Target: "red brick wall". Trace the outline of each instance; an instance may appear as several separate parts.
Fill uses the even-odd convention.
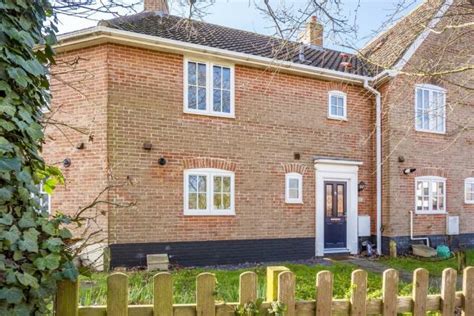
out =
[[[110,184],[127,182],[128,186],[108,192],[112,203],[137,202],[135,207],[110,207],[108,214],[110,243],[269,238],[310,237],[315,235],[315,186],[313,156],[343,157],[363,161],[359,177],[369,185],[361,194],[359,214],[373,214],[375,187],[373,133],[373,111],[372,96],[361,87],[335,83],[236,65],[235,70],[235,119],[200,116],[183,113],[183,56],[114,45],[105,45],[60,55],[63,60],[81,56],[76,68],[95,74],[83,81],[86,98],[55,80],[53,110],[63,103],[57,117],[92,130],[94,135],[93,141],[89,141],[87,135],[74,135],[70,141],[63,139],[55,129],[47,132],[57,140],[49,140],[44,150],[49,162],[59,160],[67,156],[72,159],[72,166],[64,170],[68,182],[66,187],[58,189],[53,199],[54,206],[63,209],[74,209],[91,198],[101,188],[107,184],[107,176]],[[220,164],[235,169],[235,216],[221,217],[201,217],[183,216],[183,171],[186,165]],[[304,205],[287,205],[284,201],[284,185],[285,169],[294,167],[304,170]],[[343,122],[327,119],[327,92],[334,89],[344,90],[348,96],[348,122]],[[72,146],[79,141],[85,141],[85,150],[77,150]],[[141,148],[145,140],[154,146],[150,152]],[[157,161],[162,155],[169,162],[161,167]],[[293,160],[295,151],[301,154],[301,160]]]
[[[442,20],[436,30],[442,34],[431,33],[404,69],[407,74],[399,76],[383,87],[384,99],[384,204],[383,223],[385,228],[384,236],[409,236],[409,211],[415,208],[415,177],[425,175],[442,176],[447,178],[447,212],[451,215],[460,215],[460,234],[474,233],[474,205],[464,204],[464,179],[474,174],[473,152],[474,134],[472,127],[472,117],[474,117],[474,106],[472,90],[464,88],[473,85],[474,71],[457,72],[443,75],[429,76],[438,72],[460,69],[467,63],[472,55],[472,48],[469,43],[474,42],[474,34],[465,28],[457,29],[443,29],[447,25],[463,24],[462,19],[468,19],[469,15],[452,14],[454,10],[461,10],[460,5],[453,5],[452,9],[448,12],[449,19]],[[428,83],[444,87],[447,91],[447,133],[442,135],[415,131],[414,113],[415,87],[419,83]],[[416,235],[446,234],[446,215],[415,215],[414,227]],[[402,169],[408,167],[418,168],[414,174],[407,176],[402,174]],[[398,162],[399,155],[406,159],[402,164]],[[459,4],[463,1],[455,1]]]
[[[130,176],[137,183],[126,192],[117,192],[116,199],[137,199],[137,207],[119,211],[110,223],[111,242],[131,242],[299,237],[315,236],[314,171],[311,157],[318,155],[345,157],[365,161],[359,177],[370,185],[364,193],[364,202],[360,206],[360,213],[372,212],[373,199],[368,193],[373,192],[372,139],[369,135],[372,128],[372,106],[362,89],[345,85],[339,87],[348,93],[348,123],[327,120],[327,91],[338,87],[331,83],[239,66],[235,67],[235,120],[183,114],[183,56],[174,55],[110,45],[109,92],[109,122],[110,130],[109,155],[114,174],[119,180]],[[183,173],[185,162],[196,157],[224,159],[235,166],[236,217],[199,217],[183,216]],[[307,166],[304,176],[304,205],[288,205],[284,203],[284,165],[293,161]],[[144,141],[150,141],[154,147],[150,153],[140,149]],[[163,155],[169,162],[162,168],[156,161]],[[301,153],[301,161],[293,160],[293,152]]]
[[[51,112],[47,114],[48,120],[45,131],[46,137],[43,153],[47,163],[60,166],[67,182],[56,189],[52,197],[52,211],[60,211],[70,214],[74,214],[81,208],[90,204],[107,185],[107,154],[106,150],[107,136],[107,120],[106,116],[107,94],[107,46],[97,46],[57,55],[57,65],[52,67],[52,73],[51,92],[53,96],[51,107]],[[107,216],[97,216],[97,224],[91,221],[91,231],[102,229],[107,230]],[[83,215],[94,218],[101,211],[107,211],[107,204],[100,204]],[[72,165],[68,168],[64,168],[61,162],[66,158],[71,159]],[[80,143],[84,143],[84,149],[80,150],[75,147]],[[101,200],[107,200],[106,193]]]

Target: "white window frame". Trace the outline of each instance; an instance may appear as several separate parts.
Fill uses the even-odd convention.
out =
[[[303,202],[303,178],[302,174],[293,172],[289,173],[285,173],[285,202],[288,204],[302,204]],[[291,198],[290,195],[290,188],[289,183],[291,179],[297,179],[299,184],[298,189],[298,193],[299,193],[297,198]]]
[[[184,215],[189,216],[230,216],[235,215],[235,176],[234,172],[226,170],[210,168],[200,168],[196,169],[186,169],[184,172],[184,177],[183,181],[184,185]],[[207,208],[204,210],[190,209],[188,208],[189,202],[189,176],[193,175],[207,176],[206,190]],[[231,181],[230,202],[230,209],[224,210],[214,209],[213,203],[214,183],[214,176],[229,176]]]
[[[415,113],[414,117],[415,121],[415,130],[421,132],[440,134],[446,134],[446,89],[441,87],[429,84],[419,84],[415,86],[415,94],[414,109]],[[418,127],[417,123],[418,103],[418,97],[417,99],[418,90],[429,90],[430,102],[432,98],[432,93],[435,92],[442,93],[443,97],[444,108],[443,115],[443,127],[442,131],[433,130],[429,128],[427,129],[422,127]]]
[[[447,198],[447,193],[446,178],[437,176],[423,176],[419,177],[415,177],[415,202],[415,214],[424,214],[428,215],[433,214],[446,214],[447,212],[447,206],[446,202]],[[429,188],[429,209],[428,211],[418,210],[417,207],[417,185],[419,181],[426,181],[430,183]],[[434,211],[432,209],[432,196],[431,183],[434,182],[442,182],[444,186],[444,193],[443,200],[444,210],[440,210]]]
[[[211,116],[230,118],[235,118],[235,85],[234,81],[235,75],[235,68],[234,64],[206,61],[193,58],[184,58],[183,79],[184,77],[183,88],[183,113]],[[188,108],[188,62],[200,63],[206,65],[206,110],[192,109]],[[214,112],[212,104],[213,90],[213,66],[225,67],[230,69],[230,113],[226,113],[215,111]]]
[[[468,190],[468,184],[474,184],[474,177],[469,177],[465,179],[464,184],[464,200],[465,204],[474,204],[474,200],[468,200],[467,196]]]
[[[333,90],[334,91],[329,91],[328,96],[328,118],[330,119],[343,120],[347,120],[347,94],[341,91]],[[332,96],[338,97],[342,97],[343,99],[343,110],[344,112],[342,116],[332,114],[331,111],[331,100]]]

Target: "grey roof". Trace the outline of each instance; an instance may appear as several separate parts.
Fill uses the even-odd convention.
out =
[[[272,37],[246,31],[234,29],[204,22],[168,15],[164,15],[159,12],[145,12],[100,22],[99,24],[112,28],[170,39],[242,53],[285,61],[358,75],[373,76],[370,65],[353,55],[313,45],[305,45],[292,41],[286,41]],[[344,61],[350,61],[352,68],[345,70],[340,64]]]

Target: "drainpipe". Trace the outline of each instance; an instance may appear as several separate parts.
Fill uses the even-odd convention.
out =
[[[430,247],[429,237],[414,237],[414,218],[413,211],[410,211],[410,239],[413,241],[419,240],[423,240],[425,241],[427,246]]]
[[[377,252],[380,256],[382,252],[382,231],[381,233],[382,225],[382,168],[382,150],[381,123],[381,93],[373,87],[369,85],[368,80],[364,80],[364,88],[374,94],[376,99],[376,240]]]

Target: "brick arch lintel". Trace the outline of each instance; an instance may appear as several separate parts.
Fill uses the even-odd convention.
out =
[[[285,174],[293,172],[298,173],[302,175],[306,172],[307,168],[308,167],[304,164],[300,163],[281,163],[282,167]]]
[[[183,164],[185,169],[208,168],[212,168],[224,170],[231,171],[235,172],[236,168],[236,163],[225,159],[217,158],[201,157],[196,158],[188,158],[183,160]]]
[[[416,172],[416,176],[437,176],[447,178],[447,171],[442,168],[430,167],[422,167],[424,168],[420,168],[419,171]]]

